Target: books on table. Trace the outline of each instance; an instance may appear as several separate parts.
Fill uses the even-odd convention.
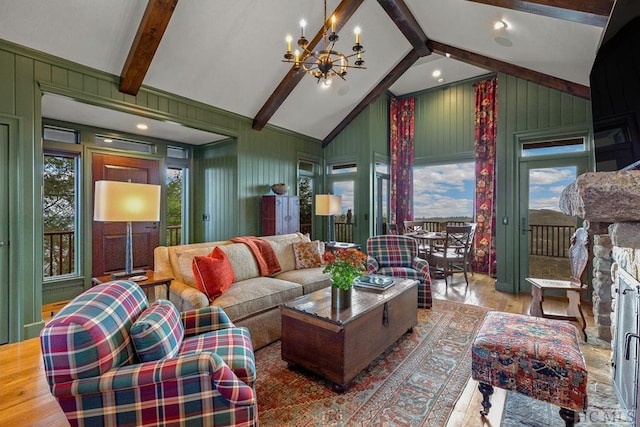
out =
[[[359,277],[353,285],[359,288],[371,289],[380,291],[384,291],[390,287],[394,284],[394,279],[391,277],[380,275],[367,275]]]

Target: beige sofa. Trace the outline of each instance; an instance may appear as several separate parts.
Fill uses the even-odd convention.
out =
[[[170,298],[180,311],[203,307],[211,304],[222,308],[237,326],[246,326],[250,331],[255,350],[280,338],[281,322],[279,310],[279,304],[330,285],[330,277],[322,272],[322,267],[296,270],[293,242],[308,242],[310,238],[300,233],[284,235],[261,237],[270,243],[281,266],[281,271],[273,277],[260,277],[258,265],[250,249],[245,244],[225,241],[192,244],[167,247],[163,246],[155,248],[154,255],[155,271],[173,277],[170,289]],[[203,256],[208,254],[217,246],[226,253],[236,276],[236,280],[226,292],[210,303],[204,293],[197,289],[192,270],[192,261],[195,256]]]

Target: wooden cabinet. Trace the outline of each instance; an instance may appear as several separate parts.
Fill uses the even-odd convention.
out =
[[[266,195],[262,197],[261,209],[262,221],[262,235],[266,236],[293,233],[299,231],[299,198],[295,196]]]

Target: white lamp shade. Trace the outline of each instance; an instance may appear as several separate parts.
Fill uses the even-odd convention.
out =
[[[316,215],[324,216],[337,215],[341,214],[341,196],[337,195],[316,195],[315,198]]]
[[[150,221],[157,222],[160,218],[160,203],[161,187],[157,185],[112,181],[95,181],[94,221],[117,222],[127,222]]]

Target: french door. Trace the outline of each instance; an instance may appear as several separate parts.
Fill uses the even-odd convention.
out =
[[[541,277],[553,279],[568,279],[570,275],[568,252],[571,237],[576,228],[581,225],[578,217],[566,215],[560,211],[558,204],[562,190],[574,181],[578,175],[587,171],[587,161],[583,158],[552,159],[520,161],[519,209],[519,251],[520,291],[525,292],[531,289],[525,277]]]
[[[93,189],[97,180],[128,181],[135,183],[160,184],[159,161],[94,153],[92,157],[92,187]],[[123,270],[125,266],[126,223],[122,222],[106,223],[94,221],[92,236],[93,243],[92,254],[92,272],[95,277]],[[153,269],[153,252],[155,247],[159,246],[159,224],[154,222],[136,222],[132,224],[133,238],[133,269]]]

